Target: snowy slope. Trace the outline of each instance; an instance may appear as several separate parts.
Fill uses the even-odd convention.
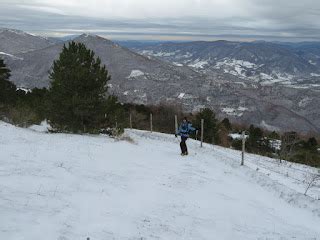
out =
[[[253,155],[247,156],[246,166],[239,167],[240,152],[206,145],[201,149],[198,142],[188,141],[190,157],[179,157],[178,140],[169,135],[132,130],[127,130],[125,134],[135,141],[118,141],[102,136],[88,136],[65,134],[49,134],[42,132],[40,126],[29,129],[22,129],[0,122],[0,239],[19,239],[32,240],[39,239],[54,240],[85,239],[89,237],[94,240],[111,239],[220,239],[240,240],[261,239],[320,239],[320,201],[315,199],[320,192],[316,189],[308,196],[302,196],[302,175],[294,176],[300,180],[294,180],[289,176],[300,171],[312,172],[317,170],[297,165],[285,164],[279,168],[274,160],[261,158]],[[291,169],[287,176],[282,174]],[[259,164],[261,170],[255,171]],[[263,163],[266,169],[261,168]]]

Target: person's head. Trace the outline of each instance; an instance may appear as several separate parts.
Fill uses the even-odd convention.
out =
[[[187,117],[184,117],[183,119],[183,123],[187,123],[188,122]]]

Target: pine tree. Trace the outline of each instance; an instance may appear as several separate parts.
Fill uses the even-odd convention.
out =
[[[312,151],[315,151],[316,152],[318,147],[318,143],[315,137],[310,137],[312,138],[309,138],[306,145],[308,146],[306,147]]]
[[[0,103],[5,104],[14,104],[15,102],[15,97],[16,87],[13,83],[9,81],[10,76],[11,76],[10,72],[11,72],[9,68],[7,68],[6,64],[5,64],[3,59],[0,59]]]
[[[200,127],[201,118],[202,119],[204,119],[204,141],[210,143],[220,143],[220,141],[218,133],[217,118],[216,120],[215,114],[212,110],[208,108],[203,108],[196,116],[196,125],[199,129]]]
[[[263,149],[261,147],[266,144],[262,144],[262,142],[264,134],[262,130],[258,127],[253,126],[255,125],[250,125],[249,130],[249,137],[247,141],[246,147],[249,152],[259,152]]]
[[[107,82],[111,79],[105,67],[101,65],[101,60],[94,57],[94,52],[86,48],[85,44],[72,42],[68,46],[64,46],[58,60],[54,62],[51,74],[50,73],[51,85],[49,91],[49,119],[52,125],[60,130],[77,132],[79,131],[88,132],[93,131],[98,128],[105,114],[106,102]]]
[[[221,123],[225,128],[226,129],[229,131],[233,130],[232,129],[232,126],[228,118],[224,118],[221,122]]]

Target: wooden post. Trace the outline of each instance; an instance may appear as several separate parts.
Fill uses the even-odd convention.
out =
[[[245,135],[245,131],[243,131],[242,134],[242,153],[241,166],[245,165],[244,164],[244,160],[245,148],[245,140],[246,142]]]
[[[132,128],[132,114],[130,113],[129,120],[129,124],[131,130]]]
[[[214,150],[214,148],[215,140],[213,135],[212,140],[212,146]]]
[[[152,134],[153,130],[153,118],[151,117],[153,117],[151,112],[150,115],[150,130]]]
[[[175,115],[175,134],[177,134],[178,130],[178,124],[177,115]]]
[[[201,119],[201,148],[203,146],[203,142],[204,130],[204,119]]]

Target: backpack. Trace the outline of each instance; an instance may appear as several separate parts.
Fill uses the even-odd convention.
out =
[[[183,123],[181,126],[181,132],[187,134],[189,133],[189,123],[187,122],[188,123]]]

